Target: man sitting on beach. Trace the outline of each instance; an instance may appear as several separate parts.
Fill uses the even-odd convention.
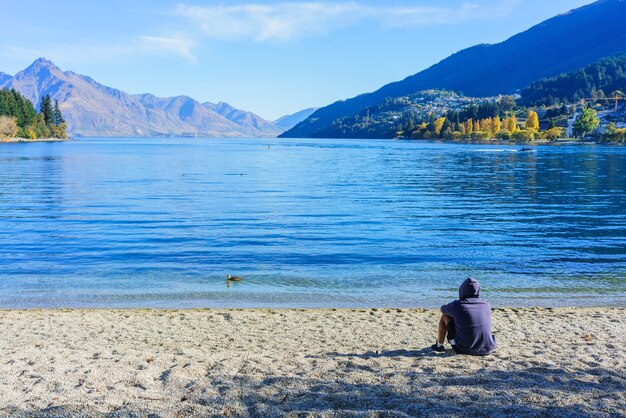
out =
[[[446,333],[449,342],[456,353],[475,355],[486,355],[492,353],[496,346],[495,338],[491,335],[491,307],[489,302],[479,297],[480,285],[475,279],[468,278],[461,285],[459,289],[459,299],[441,307],[442,316],[439,323],[438,340],[432,347],[435,352],[444,352],[444,340]]]

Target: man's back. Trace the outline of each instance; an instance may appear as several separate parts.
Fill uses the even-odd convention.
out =
[[[480,288],[477,282],[473,279],[467,279],[461,286],[459,290],[459,299],[441,307],[442,313],[453,318],[455,335],[454,338],[456,349],[460,352],[468,354],[481,355],[489,354],[496,348],[495,340],[491,333],[491,306],[489,302],[479,297]]]

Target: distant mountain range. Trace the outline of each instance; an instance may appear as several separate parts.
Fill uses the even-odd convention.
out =
[[[308,108],[292,114],[284,116],[274,121],[274,124],[283,131],[290,129],[297,124],[306,119],[319,108]]]
[[[407,96],[426,89],[444,89],[463,93],[468,96],[489,96],[512,93],[527,86],[539,78],[551,77],[586,66],[604,57],[626,53],[626,25],[619,23],[626,21],[626,0],[601,0],[587,6],[559,15],[495,45],[479,45],[460,51],[427,69],[398,82],[388,84],[373,93],[365,94],[318,109],[305,120],[280,136],[285,137],[325,137],[333,123],[340,119],[353,116],[368,107],[377,105],[385,99]]]
[[[70,71],[63,71],[50,61],[40,58],[33,62],[29,67],[13,76],[0,72],[0,88],[14,88],[37,105],[43,96],[50,95],[53,100],[58,100],[60,108],[67,122],[69,135],[79,137],[102,136],[181,136],[228,137],[241,136],[245,137],[274,136],[288,129],[308,116],[306,112],[302,117],[289,115],[279,119],[280,123],[268,121],[253,113],[237,109],[226,103],[201,103],[187,96],[181,96],[162,98],[149,94],[131,95],[120,90],[102,85],[90,78]]]

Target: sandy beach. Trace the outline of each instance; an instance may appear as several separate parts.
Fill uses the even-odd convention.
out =
[[[365,416],[369,417],[438,416],[626,416],[626,308],[494,309],[493,326],[499,346],[495,354],[485,357],[456,355],[450,350],[436,355],[428,347],[432,344],[439,315],[436,310],[359,309],[281,310],[0,310],[0,416],[252,416]]]

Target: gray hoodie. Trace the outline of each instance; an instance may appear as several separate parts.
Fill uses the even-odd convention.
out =
[[[455,338],[457,350],[462,353],[476,355],[486,355],[491,353],[495,349],[496,345],[495,339],[491,333],[491,306],[489,302],[479,297],[480,291],[480,284],[474,279],[468,278],[461,285],[459,289],[459,299],[441,307],[441,312],[453,318],[455,325]]]

